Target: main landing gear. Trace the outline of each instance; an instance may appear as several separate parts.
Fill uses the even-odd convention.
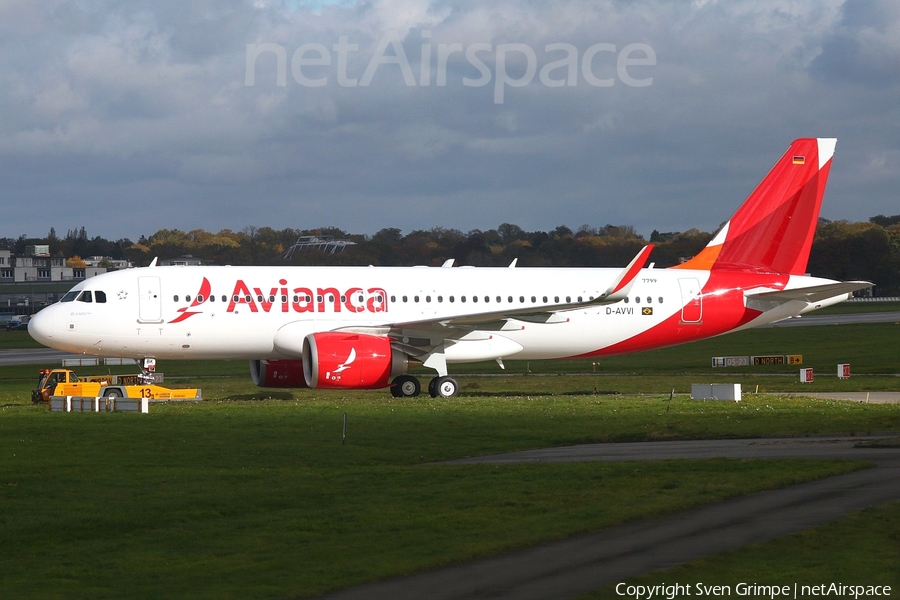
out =
[[[458,396],[459,390],[459,386],[455,379],[448,376],[434,377],[429,383],[428,387],[428,391],[431,397],[440,397],[445,398]],[[419,395],[421,391],[421,387],[417,378],[409,375],[402,375],[395,378],[392,383],[390,390],[393,397],[415,397]]]

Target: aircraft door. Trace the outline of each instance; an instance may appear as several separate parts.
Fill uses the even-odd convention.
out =
[[[160,279],[156,276],[141,276],[138,278],[139,298],[139,322],[145,322],[158,323],[162,321],[161,298]]]
[[[681,314],[681,324],[698,325],[702,323],[702,301],[701,290],[699,282],[696,278],[683,278],[678,280],[681,294],[682,309]]]

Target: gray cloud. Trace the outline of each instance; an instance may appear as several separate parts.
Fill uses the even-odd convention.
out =
[[[823,216],[858,220],[897,212],[898,102],[900,11],[890,0],[841,0],[786,4],[780,1],[610,2],[471,2],[460,0],[374,0],[370,2],[241,1],[86,3],[10,1],[0,4],[0,193],[5,209],[0,236],[39,235],[83,223],[92,235],[139,237],[161,228],[240,229],[248,225],[307,227],[331,225],[369,234],[383,227],[485,229],[509,220],[529,229],[613,223],[634,225],[640,230],[712,229],[727,218],[795,136],[835,136],[840,138]],[[393,30],[411,66],[408,74],[397,64],[379,65],[368,87],[339,85],[336,45],[343,36],[359,50],[348,54],[347,77],[361,81],[380,42]],[[502,105],[497,100],[495,53],[499,44],[519,44],[534,51],[535,77],[525,87],[504,86]],[[437,86],[439,45],[490,44],[491,50],[476,53],[491,71],[491,82],[479,87],[463,85],[481,75],[463,51],[449,54],[445,86]],[[545,50],[547,44],[569,44],[578,52],[575,86],[550,87],[539,70],[565,53]],[[645,44],[654,52],[657,64],[628,66],[626,74],[653,82],[647,87],[625,86],[615,58],[628,44]],[[292,56],[304,43],[324,46],[332,64],[301,66],[304,77],[328,79],[322,87],[301,86],[291,68]],[[287,59],[284,85],[278,85],[275,53],[263,53],[255,62],[255,85],[245,85],[248,44],[277,44]],[[615,44],[616,52],[597,51],[588,76],[615,81],[609,88],[589,85],[579,59],[597,43]],[[527,73],[527,53],[508,51],[508,73],[513,80]],[[431,46],[429,86],[421,85],[420,55]],[[566,81],[568,68],[558,67],[547,77]],[[397,49],[390,45],[384,55],[387,63]]]

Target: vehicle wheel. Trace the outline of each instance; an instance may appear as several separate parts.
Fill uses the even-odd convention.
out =
[[[107,390],[104,397],[109,398],[117,398],[122,397],[122,395],[119,390],[115,389],[110,389],[112,390]]]
[[[407,375],[403,375],[395,378],[390,389],[393,397],[417,397],[421,391],[421,387],[417,378]]]
[[[459,394],[459,385],[455,380],[449,376],[434,378],[428,387],[432,397],[440,397],[444,398],[455,397]]]

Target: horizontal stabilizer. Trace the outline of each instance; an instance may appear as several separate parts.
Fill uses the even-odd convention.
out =
[[[759,293],[746,295],[748,300],[754,300],[780,302],[799,300],[811,303],[821,302],[833,298],[873,286],[871,282],[855,281],[849,281],[785,290]]]

